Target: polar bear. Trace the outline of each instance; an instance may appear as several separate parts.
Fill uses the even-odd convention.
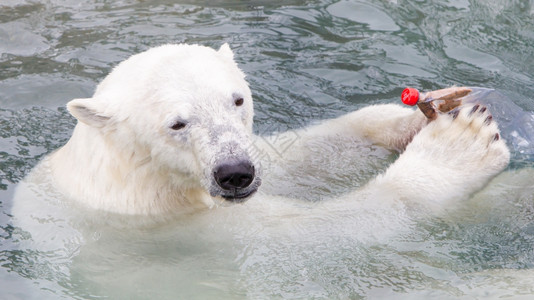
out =
[[[263,181],[268,193],[289,179],[271,174],[273,170],[315,172],[330,165],[321,166],[314,157],[321,155],[323,149],[314,149],[318,145],[338,145],[350,150],[343,153],[364,163],[368,158],[358,153],[360,145],[379,145],[384,148],[402,152],[400,156],[385,172],[354,193],[371,193],[437,208],[448,205],[446,201],[463,199],[479,189],[507,166],[510,154],[487,110],[479,105],[466,107],[451,114],[444,114],[430,123],[421,112],[396,105],[374,105],[301,130],[262,137],[252,135],[253,105],[251,92],[244,75],[234,60],[232,51],[226,43],[217,50],[203,46],[181,44],[160,46],[133,56],[118,65],[100,84],[91,98],[71,100],[66,106],[78,122],[68,143],[45,159],[37,169],[46,170],[43,176],[52,178],[51,186],[67,199],[93,209],[121,214],[158,216],[178,214],[223,203],[243,202],[256,193]],[[291,135],[299,136],[282,154],[279,150]]]
[[[118,298],[138,297],[132,285],[148,285],[163,278],[172,282],[162,287],[156,283],[151,291],[173,291],[195,287],[202,291],[211,283],[194,270],[206,271],[202,263],[212,264],[210,257],[222,258],[223,273],[235,274],[245,282],[251,277],[252,295],[257,282],[264,291],[277,290],[281,281],[277,275],[265,278],[295,255],[326,257],[339,257],[337,246],[356,254],[356,261],[366,257],[357,256],[360,243],[386,242],[412,228],[414,217],[427,216],[419,208],[438,213],[478,191],[507,165],[510,154],[488,110],[480,105],[469,105],[429,122],[420,111],[397,105],[375,105],[302,129],[264,136],[253,135],[253,100],[245,76],[235,63],[231,49],[225,44],[217,50],[201,46],[180,44],[160,46],[133,56],[120,64],[106,77],[90,99],[75,99],[68,103],[68,110],[79,121],[66,145],[49,155],[17,186],[11,211],[19,248],[35,255],[38,263],[55,271],[52,276],[42,272],[51,285],[43,283],[47,290],[63,290],[72,273],[74,286],[87,281],[89,287],[95,286]],[[294,174],[312,174],[321,179],[325,174],[353,170],[373,161],[374,152],[369,149],[384,149],[399,152],[399,156],[382,174],[370,179],[355,173],[346,179],[353,190],[329,200],[314,203],[295,200],[283,187],[295,179]],[[199,262],[200,266],[180,265],[185,261]],[[199,256],[187,256],[192,252],[201,252]],[[140,267],[132,262],[145,262]]]

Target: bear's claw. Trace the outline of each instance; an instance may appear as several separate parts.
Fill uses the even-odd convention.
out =
[[[490,115],[485,119],[484,124],[487,125],[491,124],[493,118],[492,115]]]
[[[470,116],[478,110],[480,106],[481,105],[477,104],[476,105],[475,104],[469,114],[469,116]]]
[[[457,109],[453,109],[455,110],[450,111],[448,114],[452,116],[453,120],[457,118],[459,114],[460,111]]]

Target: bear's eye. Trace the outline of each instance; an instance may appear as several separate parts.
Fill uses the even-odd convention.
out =
[[[240,106],[244,103],[244,99],[243,98],[239,98],[235,100],[235,104],[236,106]]]
[[[186,125],[185,123],[178,121],[174,123],[170,128],[174,130],[179,130],[185,127]]]

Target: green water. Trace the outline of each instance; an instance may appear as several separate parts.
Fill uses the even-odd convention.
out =
[[[534,6],[532,1],[441,0],[323,1],[96,1],[52,0],[42,1],[4,0],[0,3],[0,206],[0,299],[78,299],[305,298],[331,299],[364,298],[461,298],[534,297],[534,198],[532,179],[524,178],[516,185],[495,184],[490,191],[477,196],[455,220],[432,219],[419,225],[418,230],[389,243],[370,246],[350,238],[324,238],[329,231],[322,229],[316,237],[293,239],[286,235],[276,241],[260,236],[255,241],[269,241],[268,245],[248,245],[244,234],[229,233],[230,238],[214,237],[210,227],[199,225],[206,220],[188,220],[158,231],[108,232],[75,258],[18,249],[24,236],[11,225],[9,212],[10,202],[15,186],[41,158],[66,142],[75,123],[63,107],[70,99],[90,96],[98,82],[118,63],[133,54],[164,43],[196,43],[216,48],[226,41],[233,48],[237,62],[247,75],[255,100],[255,132],[260,134],[296,128],[372,104],[397,102],[405,85],[427,90],[456,85],[474,86],[495,89],[509,100],[494,112],[497,119],[507,126],[504,133],[513,151],[512,167],[532,167],[532,131],[503,117],[503,111],[512,106],[528,117],[534,109]],[[507,135],[515,131],[526,137],[526,144]],[[383,169],[378,167],[368,172],[374,175]],[[198,222],[190,228],[187,221]]]

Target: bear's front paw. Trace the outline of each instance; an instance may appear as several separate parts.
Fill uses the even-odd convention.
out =
[[[505,142],[501,139],[498,127],[486,107],[477,104],[456,109],[446,114],[441,115],[418,134],[407,148],[407,152],[412,151],[425,153],[433,161],[439,161],[449,168],[469,169],[475,172],[485,170],[493,172],[500,172],[508,163],[510,154]]]
[[[479,105],[463,106],[446,114],[441,114],[418,133],[399,158],[384,175],[389,185],[395,185],[398,190],[403,190],[400,194],[407,198],[437,204],[452,199],[458,200],[466,197],[482,188],[487,182],[507,166],[510,156],[508,148],[500,135],[498,127],[486,107]]]

